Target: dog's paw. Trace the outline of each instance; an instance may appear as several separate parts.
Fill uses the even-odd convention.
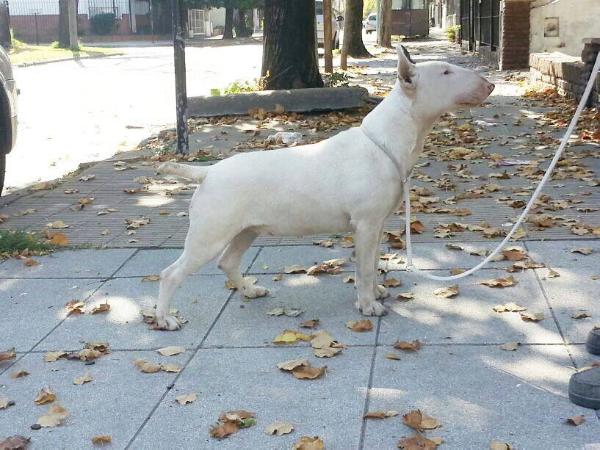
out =
[[[161,330],[173,331],[177,330],[181,328],[181,324],[179,320],[174,316],[170,315],[166,315],[163,317],[156,316],[155,328]]]
[[[356,304],[357,309],[365,316],[381,316],[387,314],[387,311],[383,304],[376,301],[367,302],[363,302],[357,301]]]
[[[268,294],[268,290],[265,288],[261,286],[255,285],[248,285],[243,288],[243,293],[244,297],[252,299],[266,296]]]
[[[386,288],[385,287],[381,285],[377,285],[375,289],[375,298],[379,300],[384,299],[389,297],[390,295]]]

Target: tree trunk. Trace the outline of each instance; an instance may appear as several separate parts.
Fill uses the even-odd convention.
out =
[[[380,0],[378,15],[377,34],[377,42],[379,46],[386,47],[391,47],[391,26],[392,4],[392,0]]]
[[[291,1],[265,0],[264,15],[264,36],[262,70],[262,75],[265,79],[265,89],[290,89],[323,87],[323,82],[319,71],[316,53],[315,18],[315,0],[295,0]]]
[[[237,9],[237,17],[234,25],[235,29],[236,37],[240,38],[241,37],[248,37],[252,36],[253,30],[248,27],[247,21],[246,10],[242,9]]]
[[[7,49],[7,50],[11,48],[12,44],[10,29],[10,18],[8,4],[2,3],[0,1],[0,45]],[[0,177],[4,176],[0,169]],[[0,192],[1,194],[1,187]]]
[[[68,0],[59,0],[59,25],[58,31],[59,33],[58,38],[59,48],[69,48],[70,46],[69,32],[68,11]]]
[[[232,7],[228,7],[226,8],[225,17],[225,22],[223,34],[223,39],[233,39],[233,20],[234,8]]]
[[[362,27],[363,5],[363,0],[346,0],[344,26],[344,37],[343,44],[346,49],[347,55],[358,58],[371,56],[364,45],[362,38]]]

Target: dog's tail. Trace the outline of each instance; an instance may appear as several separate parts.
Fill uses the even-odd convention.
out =
[[[170,162],[165,162],[160,165],[157,169],[158,174],[170,174],[179,176],[193,180],[198,182],[202,182],[206,177],[208,175],[209,167],[205,166],[195,166],[189,165]]]

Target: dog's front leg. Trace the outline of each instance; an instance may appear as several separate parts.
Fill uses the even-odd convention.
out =
[[[375,300],[374,286],[376,286],[376,261],[378,256],[381,224],[373,224],[373,222],[362,221],[357,224],[355,230],[355,237],[357,264],[357,278],[356,282],[358,294],[357,308],[365,315],[371,316],[372,315],[379,316],[385,314],[385,307],[380,303]]]
[[[379,260],[380,258],[376,256],[374,263],[375,276],[374,279],[374,295],[376,300],[385,299],[390,295],[386,288],[382,285],[378,284],[379,266]],[[378,241],[377,247],[378,251],[377,253],[379,256],[379,245],[381,242],[383,231],[383,223],[379,229],[377,237]]]

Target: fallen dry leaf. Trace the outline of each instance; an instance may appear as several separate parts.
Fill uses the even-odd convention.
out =
[[[575,248],[571,249],[571,253],[578,253],[584,255],[589,255],[593,252],[592,248],[584,247],[586,248],[581,247],[583,248]]]
[[[303,436],[293,445],[292,450],[324,450],[325,448],[323,440],[317,436],[309,437],[311,436]]]
[[[135,361],[134,359],[134,364],[138,369],[139,370],[144,373],[156,373],[161,371],[161,365],[141,359],[136,359]]]
[[[499,313],[508,312],[516,312],[525,311],[527,308],[512,302],[501,305],[497,305],[493,307],[494,311]]]
[[[372,321],[368,319],[365,319],[356,321],[352,320],[346,323],[346,327],[356,332],[363,332],[372,331],[373,327]]]
[[[514,286],[519,283],[512,277],[514,276],[510,276],[505,278],[499,278],[486,280],[481,282],[480,284],[493,288],[502,288]]]
[[[383,286],[387,288],[393,288],[398,287],[402,285],[401,281],[396,279],[397,278],[388,278],[383,282]]]
[[[493,440],[490,444],[490,450],[513,450],[513,447],[509,444],[501,441],[495,440]]]
[[[29,444],[30,438],[19,435],[14,435],[0,441],[0,449],[5,450],[25,450]]]
[[[383,419],[396,416],[399,414],[397,411],[389,410],[391,411],[370,411],[366,413],[363,417],[365,419]]]
[[[69,240],[67,236],[63,233],[57,232],[48,232],[46,235],[50,243],[57,246],[65,246],[69,245]]]
[[[183,394],[176,397],[175,400],[181,405],[186,405],[192,403],[197,400],[197,394],[195,393],[190,393],[186,394]]]
[[[575,415],[577,416],[573,416],[566,419],[566,423],[573,426],[578,426],[584,423],[585,421],[585,416],[583,415]]]
[[[269,435],[275,435],[279,436],[290,433],[295,429],[291,423],[276,421],[265,428],[265,433]]]
[[[108,312],[110,311],[110,304],[106,303],[102,303],[94,307],[90,310],[90,314],[98,314]]]
[[[9,350],[1,352],[0,353],[0,363],[2,362],[11,360],[16,358],[16,353],[14,348]]]
[[[419,410],[413,410],[408,413],[403,415],[403,423],[413,429],[420,432],[437,428],[442,425],[434,418],[426,415]]]
[[[293,265],[289,266],[286,266],[283,271],[287,274],[293,274],[306,273],[307,269],[305,267],[298,265]]]
[[[326,366],[320,367],[321,368],[303,365],[297,367],[291,371],[295,378],[303,380],[312,380],[317,379],[324,375],[326,371]]]
[[[401,359],[399,355],[393,352],[389,352],[384,355],[386,359],[395,360],[399,360]]]
[[[70,227],[70,225],[67,225],[64,221],[60,220],[58,220],[47,224],[46,226],[49,228],[56,229],[65,229]]]
[[[459,286],[457,284],[446,287],[440,288],[434,290],[434,294],[437,296],[445,298],[451,298],[457,296],[459,293]]]
[[[84,310],[85,304],[83,301],[75,300],[71,300],[65,304],[65,308],[67,311],[67,317],[75,314],[79,315],[84,314]]]
[[[411,342],[403,341],[396,341],[396,342],[393,347],[396,349],[406,351],[412,352],[413,351],[417,351],[421,348],[421,344],[419,340],[415,340]]]
[[[49,387],[45,387],[40,390],[34,401],[37,405],[42,405],[54,402],[56,399],[56,395]]]
[[[281,316],[283,315],[289,317],[296,317],[303,313],[304,311],[297,308],[277,307],[271,309],[266,312],[267,315],[274,316]]]
[[[317,327],[319,324],[319,319],[313,319],[302,322],[301,322],[299,326],[303,328],[313,329]]]
[[[414,299],[414,294],[411,292],[407,292],[403,293],[400,293],[396,295],[395,299],[399,301],[407,301],[413,299]]]
[[[93,381],[93,377],[89,374],[88,375],[87,373],[82,376],[78,377],[74,379],[73,384],[78,385],[82,385],[89,382]]]
[[[544,319],[545,317],[543,312],[521,312],[520,315],[523,321],[534,322],[538,322]]]
[[[294,359],[296,360],[291,360],[287,361],[277,364],[277,367],[282,370],[287,371],[291,371],[297,367],[301,366],[305,366],[309,365],[309,363],[307,359]]]
[[[0,410],[4,409],[8,409],[7,408],[15,405],[15,402],[6,398],[2,397],[0,397]],[[1,446],[0,449],[2,448]]]
[[[16,379],[25,377],[29,375],[30,373],[25,370],[19,370],[12,373],[11,372],[10,378],[12,379]]]
[[[112,443],[112,439],[111,435],[96,435],[91,438],[93,445],[99,446],[108,445]]]
[[[165,372],[176,373],[177,373],[181,372],[182,368],[182,367],[176,364],[170,363],[166,363],[168,364],[162,364],[161,366],[161,370]]]
[[[581,319],[592,317],[587,311],[583,310],[575,312],[571,316],[571,318],[578,320]]]
[[[500,349],[507,351],[516,351],[520,345],[520,343],[516,342],[508,342],[499,346]]]
[[[508,248],[502,251],[502,254],[507,260],[512,261],[520,261],[528,258],[527,254],[525,250],[519,247],[511,247],[513,248]]]
[[[283,333],[275,337],[272,343],[279,344],[289,344],[294,343],[298,341],[311,341],[311,336],[292,330],[284,330]]]
[[[404,438],[399,441],[397,446],[401,449],[406,450],[435,450],[443,442],[442,438],[436,437],[429,439],[420,434],[416,434],[408,438]]]
[[[237,410],[221,414],[218,423],[211,427],[210,432],[211,437],[219,439],[225,438],[243,428],[247,428],[256,424],[256,422],[254,413],[242,410]]]
[[[548,271],[547,278],[556,278],[560,277],[560,273],[550,268],[548,268]]]
[[[67,352],[63,351],[53,351],[55,352],[50,351],[52,352],[47,352],[44,357],[44,361],[47,362],[54,362],[61,358],[65,357],[67,356]]]
[[[64,421],[69,415],[68,411],[65,408],[58,404],[55,404],[50,407],[48,411],[37,420],[37,424],[44,428],[51,427],[55,427],[61,425]]]
[[[169,346],[161,348],[156,351],[163,356],[172,356],[180,354],[186,351],[187,350],[183,347],[179,346]]]
[[[148,275],[143,277],[142,280],[142,282],[155,282],[160,280],[160,275],[154,274],[150,275]]]
[[[39,265],[39,264],[40,263],[32,258],[26,258],[24,259],[23,260],[23,264],[27,267],[31,267]]]

